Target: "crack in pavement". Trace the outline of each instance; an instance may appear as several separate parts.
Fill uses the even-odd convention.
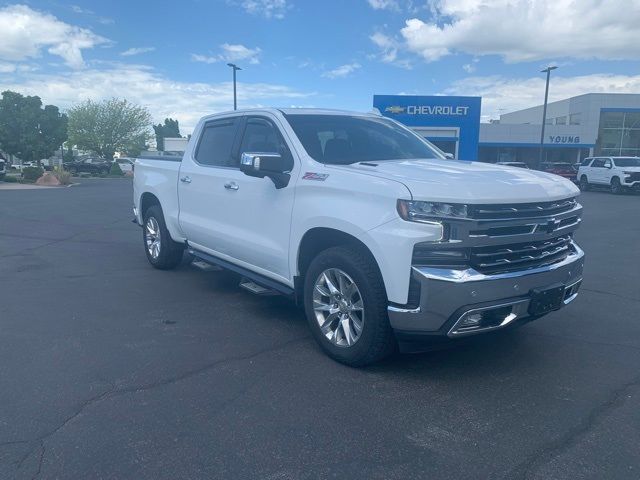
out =
[[[59,425],[55,428],[33,440],[21,440],[9,442],[5,444],[23,443],[38,444],[28,450],[25,454],[17,463],[18,470],[22,468],[26,460],[40,447],[41,451],[37,471],[32,478],[32,480],[39,476],[45,456],[46,441],[83,413],[87,408],[104,400],[114,398],[122,395],[147,391],[160,387],[174,384],[181,381],[201,374],[227,363],[251,360],[262,355],[284,349],[290,345],[308,340],[310,336],[305,336],[290,340],[281,344],[262,349],[250,354],[221,359],[198,368],[179,375],[143,385],[123,388],[119,388],[112,384],[109,389],[85,401],[69,416]],[[238,398],[246,392],[250,387],[239,393]],[[224,404],[229,404],[232,399]]]
[[[605,401],[590,411],[589,414],[574,427],[553,441],[547,443],[538,449],[525,460],[513,468],[503,478],[524,479],[531,478],[539,468],[543,466],[556,457],[561,453],[566,451],[591,430],[598,422],[603,417],[610,412],[624,403],[624,398],[629,391],[635,387],[640,386],[640,375],[630,381],[613,390]]]
[[[24,249],[12,254],[0,255],[0,258],[4,258],[16,256],[20,256],[26,252],[31,252],[59,243],[67,241],[72,240],[76,237],[89,233],[94,233],[121,222],[126,222],[126,220],[118,219],[118,220],[102,225],[96,228],[89,229],[81,231],[67,237],[53,240],[42,245],[37,246]],[[27,236],[22,238],[28,238]]]
[[[638,299],[619,294],[613,292],[609,292],[604,290],[585,288],[580,289],[583,291],[608,295],[627,300],[640,303],[640,299]]]

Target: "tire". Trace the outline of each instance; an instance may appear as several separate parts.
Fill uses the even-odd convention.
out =
[[[624,188],[621,184],[620,179],[617,177],[613,177],[611,181],[611,193],[612,193],[616,195],[620,195],[624,193]]]
[[[165,222],[161,207],[157,205],[153,205],[146,210],[143,215],[143,244],[148,261],[155,268],[163,270],[173,269],[181,263],[184,252],[184,246],[172,240]]]
[[[586,175],[582,175],[580,179],[579,186],[579,187],[581,191],[588,191],[590,188],[590,186]]]
[[[387,311],[387,297],[382,278],[375,261],[361,249],[344,246],[330,248],[319,253],[312,261],[305,275],[303,298],[306,316],[314,338],[328,356],[341,363],[355,367],[360,367],[374,363],[391,354],[397,346],[389,321]],[[340,301],[322,293],[332,293],[323,275],[328,275],[335,291],[336,283],[341,284],[337,275],[343,275],[343,288],[337,288],[342,293]],[[329,324],[325,320],[334,314]],[[324,332],[319,324],[324,321]],[[349,312],[349,304],[355,309]],[[313,307],[322,305],[322,310]],[[357,287],[352,289],[350,282]],[[358,334],[358,323],[361,329]]]

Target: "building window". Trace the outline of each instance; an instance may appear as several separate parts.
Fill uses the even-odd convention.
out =
[[[551,118],[547,118],[545,121],[545,125],[553,125],[553,119]]]
[[[557,117],[555,122],[557,126],[558,125],[566,125],[567,123],[567,117],[565,116],[560,116],[562,117]]]
[[[596,155],[623,156],[640,156],[640,112],[610,111],[600,113],[600,122],[598,136],[596,144]]]
[[[569,124],[572,125],[580,125],[581,123],[581,114],[579,113],[574,113],[576,114],[571,114],[569,117]]]

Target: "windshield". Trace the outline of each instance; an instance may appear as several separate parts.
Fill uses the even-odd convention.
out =
[[[640,167],[640,158],[618,158],[614,160],[615,165],[619,167]]]
[[[363,161],[378,161],[404,159],[431,158],[444,159],[428,142],[410,131],[387,119],[383,118],[340,115],[321,115],[287,114],[286,118],[309,155],[319,162],[329,164],[350,164]]]

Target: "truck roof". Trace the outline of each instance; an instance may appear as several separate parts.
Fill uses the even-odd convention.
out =
[[[275,114],[280,113],[287,115],[294,115],[298,114],[311,115],[337,115],[360,116],[378,116],[374,113],[370,112],[359,112],[335,109],[315,108],[281,108],[269,107],[266,108],[239,109],[235,111],[226,111],[208,115],[204,118],[214,117],[220,115],[252,113],[267,112]]]

